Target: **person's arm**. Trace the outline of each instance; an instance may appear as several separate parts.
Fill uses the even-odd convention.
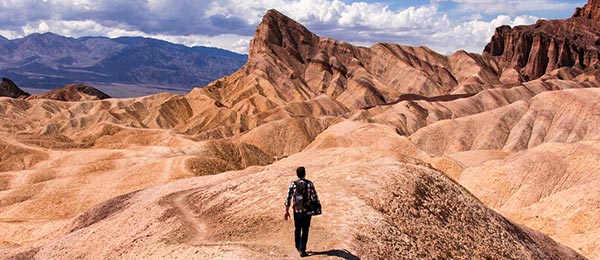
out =
[[[290,217],[289,210],[291,203],[291,202],[294,186],[293,182],[289,187],[288,190],[288,194],[285,202],[286,210],[285,214],[284,215],[284,220],[286,220],[286,222],[289,218]]]
[[[320,203],[320,201],[319,201],[315,186],[314,184],[311,185],[312,187],[311,191],[312,190],[311,198],[312,200]]]

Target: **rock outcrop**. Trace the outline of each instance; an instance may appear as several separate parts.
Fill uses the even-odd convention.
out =
[[[61,87],[44,94],[30,96],[28,99],[48,99],[60,101],[81,101],[100,100],[110,98],[110,96],[97,89],[87,85],[78,83],[66,85]]]
[[[590,19],[598,21],[600,21],[600,1],[598,0],[589,0],[589,2],[582,8],[576,8],[576,10],[574,14],[573,13],[573,18],[577,17],[581,17],[586,19]]]
[[[14,82],[7,78],[3,77],[1,82],[0,85],[0,97],[22,98],[26,98],[26,97],[30,96],[30,94],[24,91],[17,86]]]
[[[460,51],[450,56],[444,56],[424,47],[412,47],[386,43],[377,44],[368,48],[354,46],[348,43],[320,37],[309,31],[304,26],[274,10],[269,10],[258,27],[251,45],[248,63],[239,71],[207,86],[199,91],[214,98],[227,107],[244,106],[257,102],[268,103],[273,105],[256,110],[252,114],[270,111],[274,106],[291,102],[308,100],[324,95],[351,110],[394,102],[404,94],[414,94],[427,97],[455,94],[474,93],[500,83],[496,69],[479,56]]]
[[[590,0],[586,7],[578,10],[572,18],[564,20],[539,20],[535,25],[510,27],[511,26],[502,26],[497,28],[491,42],[484,48],[484,56],[497,58],[500,65],[505,82],[528,81],[536,79],[547,73],[559,68],[567,67],[582,70],[599,65],[600,53],[600,19],[598,19],[600,6],[600,1]]]

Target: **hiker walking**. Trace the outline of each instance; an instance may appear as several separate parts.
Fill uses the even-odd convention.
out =
[[[294,221],[295,229],[295,246],[301,257],[308,256],[306,249],[308,238],[311,219],[312,215],[320,214],[320,205],[316,191],[313,183],[305,178],[306,174],[304,167],[299,167],[295,170],[299,179],[291,183],[288,190],[288,194],[285,202],[286,210],[284,217],[285,220],[288,220],[290,216],[289,209],[293,198]],[[318,213],[315,213],[313,208],[311,202],[316,202],[319,206]]]

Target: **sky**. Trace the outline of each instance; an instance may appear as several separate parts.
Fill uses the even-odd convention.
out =
[[[504,24],[513,26],[534,23],[539,19],[561,19],[570,17],[577,6],[582,6],[588,1],[568,0],[427,0],[405,1],[376,0],[366,1],[342,0],[226,0],[221,1],[207,0],[0,0],[0,35],[9,39],[21,38],[29,34],[49,32],[71,37],[102,36],[113,38],[123,36],[139,36],[150,37],[191,46],[207,46],[223,48],[240,53],[247,53],[255,29],[268,9],[274,8],[301,23],[319,36],[332,38],[363,46],[369,46],[378,42],[391,42],[403,45],[425,46],[444,54],[450,54],[457,50],[481,53],[497,27]]]

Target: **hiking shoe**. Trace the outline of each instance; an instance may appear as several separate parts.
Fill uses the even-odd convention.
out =
[[[306,251],[302,250],[300,253],[300,256],[303,257],[309,256],[309,255]]]

